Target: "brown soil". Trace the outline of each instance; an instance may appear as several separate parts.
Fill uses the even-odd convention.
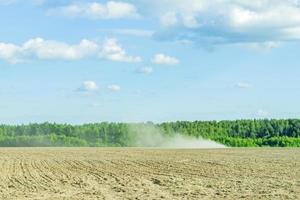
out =
[[[8,148],[1,148],[0,153],[0,199],[53,199],[57,200],[64,199],[114,199],[227,199],[300,199],[300,149],[280,149],[276,148],[238,149],[194,150],[141,149],[130,148]]]

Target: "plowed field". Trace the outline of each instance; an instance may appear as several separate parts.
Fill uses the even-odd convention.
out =
[[[275,148],[263,149],[229,149],[203,150],[186,150],[119,148],[1,148],[0,152],[0,199],[53,199],[57,200],[62,199],[163,199],[278,199],[300,199],[300,149],[279,149]]]

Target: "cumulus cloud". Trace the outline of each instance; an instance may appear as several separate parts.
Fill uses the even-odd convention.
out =
[[[109,60],[123,62],[141,62],[142,60],[142,58],[137,56],[128,56],[126,52],[116,39],[112,38],[108,39],[104,42],[104,43],[100,53],[99,54],[100,57]]]
[[[226,1],[212,0],[154,0],[152,1],[142,0],[136,2],[137,6],[142,8],[143,14],[160,19],[162,28],[154,35],[156,39],[160,40],[183,41],[190,41],[199,46],[207,48],[219,45],[236,44],[248,44],[257,48],[264,47],[271,48],[276,47],[275,43],[280,42],[300,40],[300,8],[299,1],[295,0],[230,0]]]
[[[73,3],[48,10],[48,15],[61,15],[71,17],[79,17],[93,19],[110,19],[133,18],[137,18],[140,16],[137,12],[136,7],[132,4],[122,2],[108,1],[107,3],[103,4],[96,2],[84,2],[86,3],[81,2]]]
[[[177,16],[175,12],[168,12],[164,14],[160,17],[160,23],[164,26],[172,26],[177,24],[178,22]]]
[[[35,57],[39,59],[57,59],[74,60],[93,55],[97,52],[98,48],[98,44],[94,42],[84,39],[79,44],[75,45],[70,45],[66,43],[62,42],[49,40],[45,40],[41,38],[34,38],[36,39],[31,39],[26,42],[22,45],[19,46],[14,44],[8,43],[0,43],[0,58],[7,61],[11,63],[16,63],[21,62],[28,58]]]
[[[179,64],[180,61],[176,58],[169,56],[168,56],[164,54],[157,54],[153,57],[152,61],[153,63],[158,64],[170,65],[174,65]]]
[[[96,82],[92,81],[84,81],[80,87],[79,87],[77,91],[84,92],[93,92],[98,90],[98,86],[97,86]]]
[[[253,86],[249,83],[245,82],[237,82],[239,83],[235,84],[235,87],[243,89],[248,89],[252,87]]]
[[[58,1],[54,0],[26,0],[27,1],[21,0],[0,0],[0,5],[8,5],[22,3],[26,3],[32,5],[38,6],[47,5],[51,5],[59,3]],[[61,3],[68,1],[69,0],[60,0]]]
[[[117,92],[121,90],[121,87],[119,85],[113,84],[111,85],[110,85],[107,87],[110,91]]]
[[[106,32],[114,34],[126,35],[140,37],[149,37],[153,36],[154,32],[153,30],[137,29],[99,29],[99,31],[104,32]]]
[[[23,54],[28,54],[35,55],[37,58],[42,59],[59,59],[74,60],[93,55],[98,50],[98,46],[99,45],[94,42],[85,39],[81,41],[78,45],[69,45],[63,42],[53,41],[49,40],[45,40],[41,38],[35,38],[37,39],[32,39],[23,44],[22,50],[23,49]]]
[[[68,44],[64,42],[51,40],[46,40],[42,38],[35,38],[27,41],[21,45],[18,45],[10,43],[0,43],[0,59],[5,60],[9,62],[14,64],[29,59],[33,58],[42,59],[53,59],[72,60],[76,60],[85,58],[89,57],[102,58],[107,59],[112,61],[127,62],[138,62],[143,60],[139,57],[128,56],[125,51],[117,41],[116,39],[109,39],[105,40],[103,44],[99,44],[96,42],[85,39],[81,40],[78,44]]]
[[[7,43],[0,43],[0,59],[2,59],[14,64],[20,62],[21,60],[21,58],[22,48],[17,46],[13,44]]]
[[[272,49],[276,48],[280,46],[280,42],[269,41],[267,42],[253,42],[243,43],[239,43],[235,44],[235,45],[252,50],[261,51],[268,51]]]

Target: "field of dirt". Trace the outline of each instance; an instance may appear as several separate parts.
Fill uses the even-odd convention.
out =
[[[171,199],[294,199],[300,199],[300,149],[279,149],[275,148],[263,149],[229,149],[203,150],[184,150],[120,148],[0,148],[0,199],[53,199],[57,200],[64,199]]]

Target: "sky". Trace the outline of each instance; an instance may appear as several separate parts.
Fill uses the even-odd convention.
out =
[[[296,118],[300,116],[300,69],[299,65],[300,39],[300,1],[296,0],[141,0],[100,1],[40,0],[0,0],[0,124],[17,124],[49,121],[50,122],[79,124],[105,121],[114,122],[137,122],[152,121],[157,122],[183,120],[225,120],[263,118]]]

